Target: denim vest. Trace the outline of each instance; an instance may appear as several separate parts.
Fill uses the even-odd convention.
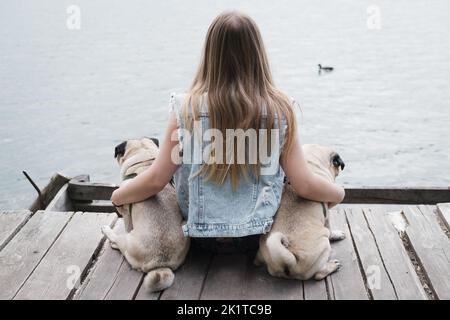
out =
[[[261,170],[270,169],[256,178],[251,176],[246,179],[243,177],[239,179],[237,190],[233,191],[229,176],[225,179],[224,183],[220,185],[212,181],[208,181],[200,174],[196,174],[202,168],[200,163],[187,163],[184,159],[174,175],[174,179],[178,202],[182,213],[187,222],[183,227],[184,235],[190,237],[239,237],[257,234],[267,233],[271,228],[274,216],[280,205],[284,181],[284,173],[279,163],[279,157],[283,144],[286,125],[284,118],[281,122],[282,127],[277,137],[279,141],[277,153],[271,159],[270,165],[263,165]],[[186,156],[187,146],[198,137],[187,136],[183,116],[182,108],[186,95],[182,94],[178,95],[172,94],[170,102],[170,111],[175,113],[178,126],[178,138],[183,156]],[[202,134],[210,128],[207,103],[204,95],[199,114]],[[200,141],[203,147],[211,142]],[[278,128],[277,121],[274,128]],[[191,144],[190,151],[194,149]]]

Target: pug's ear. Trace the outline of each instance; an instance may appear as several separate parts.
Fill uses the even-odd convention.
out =
[[[156,138],[151,138],[151,140],[155,143],[158,148],[159,148],[159,140]]]
[[[339,167],[342,169],[340,170],[344,170],[345,164],[339,155],[340,154],[336,154],[332,156],[332,163],[335,168]]]
[[[127,142],[125,141],[115,147],[115,151],[114,156],[116,158],[120,156],[123,156],[125,153]]]
[[[153,141],[154,144],[155,142],[155,144],[159,149],[159,140],[157,138],[153,137],[145,137]]]

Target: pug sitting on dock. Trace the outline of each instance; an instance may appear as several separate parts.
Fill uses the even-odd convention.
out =
[[[184,262],[190,243],[189,238],[185,237],[182,232],[183,219],[177,201],[175,190],[169,183],[163,190],[156,195],[142,202],[117,207],[118,212],[123,218],[127,234],[117,234],[108,226],[103,226],[102,231],[109,240],[112,248],[120,250],[132,267],[147,274],[144,279],[144,286],[151,291],[160,291],[171,286],[174,280],[174,271]],[[123,183],[139,174],[151,166],[158,153],[158,144],[157,139],[143,138],[123,142],[115,148],[115,156],[121,168],[121,175]]]
[[[344,232],[336,230],[332,231],[328,229],[328,204],[306,200],[299,197],[290,184],[286,183],[282,198],[280,207],[275,217],[271,232],[260,237],[260,246],[255,261],[255,265],[266,264],[268,271],[272,276],[305,280],[312,278],[320,280],[339,269],[341,264],[336,260],[329,261],[331,250],[330,241],[341,240],[345,238]],[[333,182],[345,165],[339,155],[330,148],[318,145],[304,145],[303,149],[307,163],[311,171]]]

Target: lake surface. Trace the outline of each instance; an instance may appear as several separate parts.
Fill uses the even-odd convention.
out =
[[[125,1],[59,0],[45,1],[1,0],[0,8],[0,209],[27,208],[36,193],[20,173],[25,168],[41,187],[56,170],[71,176],[87,172],[95,182],[117,182],[119,171],[113,157],[114,146],[127,138],[146,136],[161,136],[167,118],[170,93],[187,90],[198,64],[207,28],[212,19],[224,9],[241,8],[256,20],[261,29],[277,85],[300,102],[303,114],[298,119],[302,143],[320,143],[334,146],[348,165],[338,181],[345,185],[425,185],[450,186],[450,2],[445,0],[349,1],[324,0],[320,1],[157,1],[133,0]],[[77,4],[81,11],[81,30],[69,30],[66,25],[68,5]],[[369,5],[377,5],[381,15],[381,29],[370,29],[367,25]],[[317,63],[334,66],[335,72],[318,76]]]

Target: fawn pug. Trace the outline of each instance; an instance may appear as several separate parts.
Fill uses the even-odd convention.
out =
[[[110,241],[112,247],[120,250],[132,267],[147,274],[144,279],[144,284],[149,291],[159,291],[170,287],[174,280],[173,271],[183,263],[189,248],[190,243],[189,238],[185,237],[182,232],[183,219],[178,205],[175,191],[172,185],[168,184],[163,190],[156,195],[144,201],[118,207],[117,211],[123,217],[126,233],[118,234],[106,225],[101,230]],[[158,153],[157,139],[143,138],[125,141],[115,148],[115,156],[121,168],[122,183],[127,183],[128,179],[137,175],[151,166]]]
[[[345,234],[340,230],[329,231],[327,222],[328,204],[303,199],[298,196],[290,184],[286,183],[279,209],[274,219],[274,223],[270,232],[260,237],[260,246],[255,259],[255,264],[266,264],[269,274],[279,277],[305,280],[313,277],[317,280],[321,280],[331,273],[339,269],[340,265],[337,260],[329,261],[331,250],[330,241],[345,239]],[[318,145],[304,145],[303,149],[308,166],[310,170],[330,181],[334,181],[340,170],[344,169],[345,164],[337,153],[330,148]]]

